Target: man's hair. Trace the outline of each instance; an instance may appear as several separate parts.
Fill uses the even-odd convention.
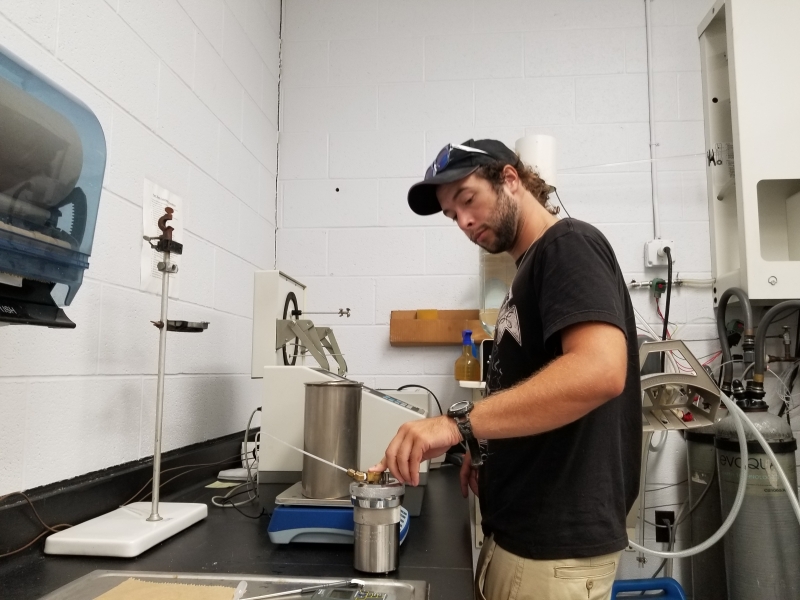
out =
[[[522,184],[540,203],[545,208],[552,214],[558,214],[560,207],[553,207],[549,202],[550,186],[530,167],[524,164],[520,159],[514,164],[510,164],[517,172]],[[496,192],[501,191],[505,181],[503,170],[508,163],[494,162],[493,163],[480,166],[475,174],[487,180]]]

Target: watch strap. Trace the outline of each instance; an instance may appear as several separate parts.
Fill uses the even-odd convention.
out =
[[[476,468],[482,465],[483,459],[479,443],[473,433],[469,415],[467,415],[461,419],[456,419],[456,423],[464,441],[466,444],[469,451],[472,467]]]

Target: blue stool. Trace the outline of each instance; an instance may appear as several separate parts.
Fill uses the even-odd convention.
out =
[[[666,577],[665,578],[645,579],[618,580],[614,582],[611,596],[612,600],[617,600],[618,594],[626,592],[660,591],[660,595],[649,595],[646,597],[655,597],[660,599],[679,600],[686,600],[686,596],[682,587],[675,579]]]

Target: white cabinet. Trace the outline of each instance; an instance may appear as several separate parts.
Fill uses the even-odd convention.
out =
[[[712,274],[716,279],[714,303],[725,289],[734,286],[742,287],[754,301],[763,303],[800,297],[800,0],[718,0],[698,27],[702,66],[712,266]]]

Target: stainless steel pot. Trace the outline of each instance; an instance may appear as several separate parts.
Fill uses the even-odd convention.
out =
[[[357,467],[359,452],[359,432],[362,384],[347,380],[305,383],[304,450],[344,468]],[[351,481],[347,474],[321,462],[304,455],[302,475],[302,492],[305,497],[316,499],[329,499],[347,497]]]

